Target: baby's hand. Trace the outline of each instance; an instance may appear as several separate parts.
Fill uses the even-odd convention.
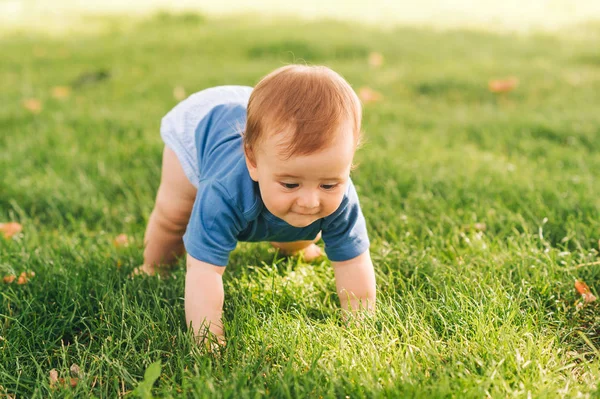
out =
[[[375,313],[373,309],[368,309],[362,308],[360,309],[351,310],[343,309],[339,309],[342,313],[342,324],[344,328],[348,328],[363,327],[368,323],[368,320],[374,317]]]
[[[217,336],[213,333],[209,333],[208,337],[204,337],[204,339],[200,338],[200,340],[206,349],[210,353],[220,353],[220,351],[226,347],[226,342],[225,337],[221,336]]]
[[[206,328],[202,328],[202,332],[197,332],[195,336],[195,340],[197,344],[197,348],[201,349],[205,349],[207,353],[218,354],[226,347],[226,340],[224,335],[217,335]]]

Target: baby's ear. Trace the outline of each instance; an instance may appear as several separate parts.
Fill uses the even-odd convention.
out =
[[[244,146],[244,154],[246,163],[251,179],[257,182],[258,180],[257,168],[256,164],[256,160],[254,152],[251,148],[245,145]]]

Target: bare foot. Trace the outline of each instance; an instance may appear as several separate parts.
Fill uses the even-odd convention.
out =
[[[324,254],[323,253],[320,247],[313,243],[301,251],[303,253],[303,257],[305,261],[309,262],[318,258],[322,256]]]
[[[270,242],[278,251],[280,255],[287,256],[296,256],[302,254],[304,260],[309,262],[322,256],[323,254],[321,249],[315,243],[311,243],[311,244],[305,247],[306,244],[301,242],[293,243],[284,243]]]
[[[170,271],[162,266],[162,268],[144,264],[134,269],[134,270],[130,275],[131,278],[138,276],[153,276],[157,274],[162,278],[166,278],[170,275]]]

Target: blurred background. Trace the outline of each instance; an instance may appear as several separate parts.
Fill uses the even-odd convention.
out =
[[[150,360],[162,352],[161,398],[197,389],[203,397],[242,396],[237,390],[278,397],[361,397],[372,391],[393,397],[590,397],[600,379],[598,357],[600,345],[600,314],[597,302],[584,308],[572,282],[585,281],[599,297],[600,172],[600,0],[354,0],[248,1],[86,0],[0,0],[0,221],[20,224],[14,239],[0,241],[0,276],[36,276],[30,284],[0,286],[0,330],[0,397],[51,397],[47,371],[55,367],[65,375],[73,361],[86,371],[73,397],[116,397],[136,386]],[[366,144],[357,154],[353,176],[368,225],[377,271],[383,317],[379,336],[366,329],[339,351],[342,334],[328,317],[337,310],[332,268],[280,262],[267,244],[237,246],[226,274],[226,289],[236,301],[225,307],[234,332],[244,331],[228,344],[225,367],[189,355],[190,348],[173,334],[184,330],[182,297],[185,267],[175,270],[176,280],[127,279],[132,270],[141,264],[144,232],[160,180],[163,144],[159,133],[161,118],[188,95],[208,87],[229,84],[253,85],[273,69],[292,62],[328,65],[347,79],[363,101]],[[297,349],[309,357],[287,363]],[[289,337],[300,337],[292,347]]]
[[[350,20],[379,25],[404,24],[445,27],[472,27],[488,29],[528,31],[538,29],[553,29],[600,18],[600,0],[509,0],[500,2],[495,0],[423,0],[418,2],[403,0],[372,0],[330,1],[308,0],[291,2],[274,0],[248,1],[242,0],[215,1],[205,0],[133,0],[129,1],[111,0],[60,0],[56,1],[42,0],[0,0],[0,21],[6,25],[52,26],[56,29],[64,28],[67,20],[71,21],[84,14],[147,14],[162,10],[175,12],[196,11],[211,15],[256,13],[262,16],[292,15],[304,18],[332,18]]]

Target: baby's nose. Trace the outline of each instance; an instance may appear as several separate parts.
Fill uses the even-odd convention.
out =
[[[317,193],[308,191],[310,192],[306,192],[302,194],[298,200],[298,205],[304,208],[309,209],[317,208],[319,205],[319,198]]]

